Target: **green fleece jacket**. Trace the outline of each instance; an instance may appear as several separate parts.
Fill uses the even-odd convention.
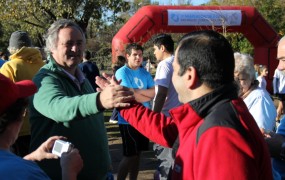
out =
[[[77,86],[57,64],[50,56],[49,63],[42,67],[33,80],[38,88],[38,92],[30,99],[31,103],[30,112],[31,134],[31,152],[37,148],[47,139],[51,136],[56,135],[64,136],[78,149],[83,159],[84,166],[77,179],[84,179],[101,180],[106,179],[106,175],[111,163],[109,153],[107,135],[104,123],[104,114],[96,107],[96,100],[99,93],[95,93],[87,79],[84,79],[80,89]],[[51,179],[61,179],[61,175],[60,160],[45,160],[38,163],[41,168],[48,174]]]

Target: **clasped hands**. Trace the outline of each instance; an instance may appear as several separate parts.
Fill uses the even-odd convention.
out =
[[[128,107],[132,104],[130,103],[135,100],[134,93],[131,89],[120,85],[121,81],[119,81],[113,76],[107,75],[106,73],[102,73],[102,74],[104,78],[97,76],[95,81],[98,86],[97,91],[100,92],[100,101],[102,106],[106,109],[117,108]]]

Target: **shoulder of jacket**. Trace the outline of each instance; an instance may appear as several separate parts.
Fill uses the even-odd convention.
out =
[[[242,125],[239,118],[238,113],[233,104],[229,101],[230,102],[226,102],[219,105],[207,115],[204,119],[204,121],[198,129],[196,138],[196,142],[198,145],[199,140],[203,133],[207,131],[209,129],[214,127],[218,127],[223,128],[223,127],[230,128],[234,129],[243,135],[245,135],[245,130]]]

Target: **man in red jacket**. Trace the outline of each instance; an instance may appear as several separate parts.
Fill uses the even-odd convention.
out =
[[[169,118],[160,113],[156,113],[140,105],[135,103],[129,108],[119,110],[121,115],[133,126],[152,141],[167,147],[172,147],[175,151],[175,161],[172,174],[172,179],[191,180],[199,180],[216,179],[223,180],[234,179],[241,180],[272,179],[272,172],[268,148],[253,118],[250,114],[242,99],[238,98],[238,88],[234,80],[234,62],[233,51],[228,41],[221,35],[216,32],[207,30],[192,32],[186,35],[179,41],[175,54],[173,65],[174,70],[172,80],[180,101],[184,104],[171,110]]]

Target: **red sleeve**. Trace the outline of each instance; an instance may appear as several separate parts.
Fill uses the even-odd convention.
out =
[[[157,113],[152,111],[149,109],[139,104],[136,104],[131,107],[126,109],[121,109],[119,110],[122,117],[127,121],[140,132],[145,136],[149,138],[152,141],[166,147],[172,147],[172,146],[178,135],[178,131],[176,126],[173,120],[169,117],[167,117],[161,113]]]

